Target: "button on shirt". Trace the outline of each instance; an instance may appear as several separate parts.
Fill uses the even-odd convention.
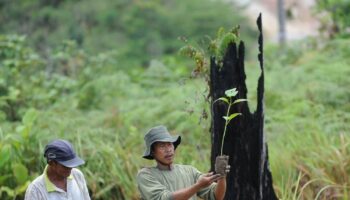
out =
[[[43,174],[35,179],[28,187],[25,196],[25,200],[90,200],[86,184],[86,182],[82,173],[80,170],[73,168],[70,175],[67,179],[67,192],[55,186],[49,179],[46,172],[48,167],[46,167]]]

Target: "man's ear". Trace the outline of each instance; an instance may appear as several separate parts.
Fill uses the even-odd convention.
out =
[[[49,160],[47,161],[48,165],[54,165],[56,161],[52,160]]]

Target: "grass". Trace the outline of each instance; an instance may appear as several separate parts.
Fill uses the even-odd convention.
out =
[[[154,163],[141,158],[144,150],[143,137],[146,131],[154,125],[165,124],[173,134],[182,134],[183,140],[177,151],[176,162],[194,165],[201,171],[208,171],[210,164],[210,137],[209,133],[210,119],[206,117],[209,107],[204,98],[207,92],[207,86],[203,80],[189,79],[176,71],[186,68],[177,62],[170,65],[158,63],[145,70],[134,71],[128,74],[122,71],[117,71],[99,75],[87,83],[82,89],[60,98],[50,107],[38,111],[36,121],[10,123],[6,122],[1,123],[0,155],[6,155],[11,148],[11,157],[28,169],[28,178],[19,184],[13,173],[14,164],[7,160],[0,167],[7,175],[0,177],[0,183],[6,183],[7,189],[0,185],[0,199],[16,199],[6,191],[17,191],[17,199],[21,199],[23,195],[22,187],[42,172],[45,164],[41,154],[45,144],[54,138],[61,137],[72,141],[79,155],[86,160],[86,165],[81,167],[87,179],[89,188],[94,199],[139,199],[135,178],[137,171],[143,166],[153,165]],[[350,169],[350,93],[348,89],[350,72],[349,67],[349,41],[331,41],[323,49],[291,47],[288,52],[291,56],[278,57],[276,50],[266,49],[265,92],[266,111],[265,116],[265,131],[268,139],[270,164],[276,193],[280,199],[292,200],[315,199],[348,199],[350,195],[350,183],[349,179]],[[259,74],[258,67],[249,62],[247,68],[249,93],[248,98],[251,111],[255,110],[256,86],[257,78]]]
[[[348,175],[350,171],[350,138],[348,134],[350,130],[349,121],[349,101],[350,95],[347,89],[348,79],[350,72],[348,67],[350,51],[343,48],[349,41],[334,41],[327,45],[325,49],[305,51],[302,56],[290,63],[277,64],[268,72],[266,100],[267,108],[266,129],[269,139],[270,160],[276,192],[281,199],[297,200],[302,199],[347,199],[349,195],[349,188],[350,184]],[[337,49],[328,47],[340,44],[341,53],[337,53]]]

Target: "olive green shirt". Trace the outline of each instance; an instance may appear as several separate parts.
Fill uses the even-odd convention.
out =
[[[149,167],[143,168],[138,172],[137,177],[138,188],[141,195],[141,199],[146,200],[172,200],[172,193],[178,190],[189,187],[195,184],[199,178],[203,174],[193,167],[188,165],[182,165],[174,164],[171,170],[162,170],[156,167]],[[216,183],[212,183],[209,187],[204,188],[197,192],[197,196],[203,199],[208,200],[215,200],[215,194]],[[188,200],[195,200],[198,198],[194,195]]]

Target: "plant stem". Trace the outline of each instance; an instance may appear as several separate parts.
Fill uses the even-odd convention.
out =
[[[229,104],[226,116],[227,118],[225,122],[224,130],[222,138],[221,147],[220,156],[224,155],[223,154],[223,150],[224,140],[226,133],[227,126],[230,120],[228,119],[231,105],[232,105],[231,102],[231,96],[229,99]]]

